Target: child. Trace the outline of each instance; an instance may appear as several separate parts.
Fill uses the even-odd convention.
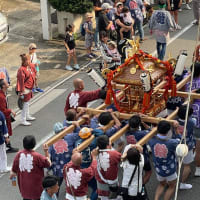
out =
[[[75,46],[74,30],[74,25],[68,25],[66,28],[66,37],[64,43],[68,55],[67,64],[65,68],[67,70],[72,71],[73,69],[74,67],[74,69],[79,70],[80,68],[78,64],[77,63],[76,53],[75,48],[76,44]],[[73,59],[74,63],[74,64],[73,68],[70,65],[71,61],[71,57]]]
[[[86,13],[85,18],[86,16],[86,21],[83,26],[83,27],[85,30],[85,46],[87,50],[87,57],[90,58],[96,57],[96,55],[91,52],[92,45],[93,41],[93,34],[94,36],[92,21],[91,22],[92,16],[92,14],[90,13]]]
[[[124,6],[126,7],[123,7],[122,12],[120,15],[122,18],[123,16],[123,23],[127,26],[133,26],[134,21],[132,17],[128,7]],[[128,32],[129,30],[130,29],[122,28],[120,30],[120,37],[122,41],[123,39],[123,32]],[[133,36],[133,27],[131,30],[131,36]]]
[[[167,40],[169,39],[169,32],[170,28],[174,28],[176,26],[174,21],[169,12],[165,10],[166,5],[166,1],[164,0],[159,0],[159,4],[160,10],[158,10],[154,11],[150,20],[149,29],[150,27],[150,31],[151,35],[154,31],[157,43],[157,50],[158,58],[161,60],[163,60],[165,55],[166,49]]]
[[[57,193],[59,189],[58,180],[56,176],[49,176],[51,175],[44,177],[43,182],[42,180],[42,185],[44,189],[41,195],[40,200],[57,200],[56,193]]]
[[[175,189],[177,176],[176,169],[177,169],[176,154],[175,155],[177,145],[179,144],[179,140],[177,139],[169,139],[168,134],[171,128],[169,122],[165,121],[160,121],[157,128],[158,132],[158,134],[152,138],[149,142],[149,143],[151,147],[154,166],[156,170],[157,181],[158,180],[159,181],[159,185],[157,187],[155,194],[155,200],[158,200],[162,194],[166,186],[168,185],[168,187],[165,192],[164,197],[165,200],[169,200],[171,199]]]
[[[5,140],[9,141],[8,128],[7,130],[6,122],[4,114],[0,111],[0,173],[3,173],[8,172],[7,165],[7,160],[6,149]]]
[[[117,66],[121,65],[121,56],[118,51],[117,48],[117,46],[115,42],[114,41],[110,41],[109,43],[108,41],[108,53],[115,61],[115,66]]]
[[[193,133],[194,127],[194,122],[191,116],[193,113],[193,109],[191,108],[189,108],[188,119],[186,129],[186,143],[188,147],[188,152],[187,156],[184,157],[183,164],[183,170],[182,179],[180,185],[180,189],[192,189],[192,185],[191,184],[187,184],[185,183],[191,171],[191,167],[190,166],[194,159],[193,149],[195,148],[195,142]],[[178,119],[179,125],[177,128],[177,133],[182,135],[183,134],[185,121],[186,115],[187,106],[185,105],[183,105],[179,108],[178,113]]]
[[[37,58],[36,51],[37,47],[36,44],[32,43],[29,45],[29,52],[30,58],[30,62],[35,65],[36,72],[35,85],[36,88],[34,88],[31,90],[35,93],[40,92],[44,92],[43,90],[38,87],[38,83],[37,82],[39,75],[39,66],[40,62]]]

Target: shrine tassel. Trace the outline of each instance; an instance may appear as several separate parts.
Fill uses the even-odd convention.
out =
[[[173,79],[172,79],[171,92],[171,96],[174,97],[178,94],[176,94],[177,90],[176,85],[176,81]]]
[[[146,113],[144,112],[149,108],[150,104],[152,91],[151,91],[147,93],[144,93],[143,104],[142,113]]]

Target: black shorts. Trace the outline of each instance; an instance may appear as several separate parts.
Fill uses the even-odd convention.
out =
[[[144,167],[143,166],[144,171],[151,171],[152,170],[151,166],[150,161],[146,161],[148,162],[145,162]]]
[[[179,9],[180,7],[179,6],[180,0],[170,0],[170,4],[171,10],[168,11],[175,11]],[[172,1],[174,5],[172,8]]]

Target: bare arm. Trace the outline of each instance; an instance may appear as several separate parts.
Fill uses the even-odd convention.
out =
[[[118,18],[116,21],[116,25],[117,24],[122,28],[131,29],[133,27],[131,26],[127,26],[122,23]]]

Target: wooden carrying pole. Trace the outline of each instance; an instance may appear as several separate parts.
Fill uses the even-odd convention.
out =
[[[50,138],[45,144],[48,144],[46,145],[50,146],[60,139],[61,139],[66,135],[69,133],[74,132],[72,131],[76,128],[75,127],[74,125],[71,125],[65,129],[58,134]],[[95,109],[101,110],[105,109],[108,105],[104,103],[102,104]],[[81,125],[85,123],[85,119],[81,118],[82,119],[78,120],[79,125]],[[123,92],[121,92],[117,94],[116,97],[119,98],[123,95]]]
[[[156,118],[156,117],[143,116],[141,117],[142,121],[150,123],[157,124],[162,120],[166,120],[165,118],[159,118],[161,117]],[[116,112],[114,112],[119,119],[124,119],[128,120],[129,119],[134,115],[138,115],[138,113],[131,114]],[[105,110],[99,110],[91,108],[86,108],[86,113],[96,115],[103,113],[104,112],[108,112]],[[169,123],[173,123],[173,120],[167,120]],[[82,108],[83,107],[79,107],[78,110],[81,110]]]

